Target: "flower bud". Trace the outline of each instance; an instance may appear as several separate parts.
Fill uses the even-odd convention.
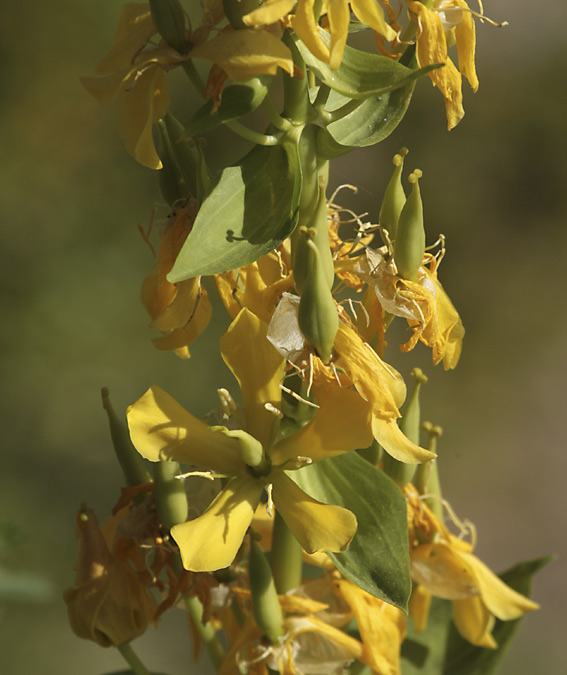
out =
[[[304,241],[308,254],[306,258],[308,272],[298,308],[298,320],[299,326],[304,336],[313,346],[324,363],[329,362],[339,324],[338,312],[328,283],[328,279],[318,248],[307,234]]]
[[[157,124],[160,142],[159,156],[162,162],[162,168],[157,172],[158,184],[161,194],[166,203],[171,206],[177,201],[187,199],[190,193],[189,188],[186,182],[174,152],[165,122],[162,118]]]
[[[235,438],[238,442],[240,454],[244,463],[248,466],[256,470],[256,472],[262,475],[269,472],[269,462],[266,457],[261,442],[243,430],[239,429],[234,430],[230,430],[223,427],[219,427],[214,429],[231,438]]]
[[[183,54],[187,51],[188,45],[185,32],[185,14],[179,0],[149,0],[149,3],[153,21],[158,31],[168,44],[181,54]]]
[[[275,644],[284,633],[283,622],[283,615],[270,568],[268,563],[256,540],[251,536],[249,567],[250,586],[253,614],[257,624],[271,642]]]
[[[148,468],[148,464],[135,449],[132,443],[126,426],[117,416],[111,404],[109,396],[109,392],[107,388],[103,388],[101,392],[103,406],[108,416],[111,437],[114,449],[128,485],[133,486],[145,483],[151,481],[151,476]]]
[[[136,573],[127,563],[120,560],[110,552],[93,512],[83,506],[77,514],[76,525],[79,544],[79,555],[74,586],[63,593],[72,630],[81,638],[89,639],[104,647],[119,646],[132,640],[142,634],[153,617],[156,609],[156,604],[147,592]]]
[[[408,154],[408,150],[404,146],[393,158],[393,162],[395,167],[391,178],[385,191],[379,215],[379,224],[387,233],[390,241],[393,242],[396,238],[397,231],[400,214],[406,201],[406,195],[402,184],[401,179],[405,156]],[[386,237],[384,243],[387,244]]]
[[[153,464],[155,488],[155,499],[157,512],[160,523],[169,531],[173,526],[186,521],[188,516],[188,503],[183,479],[177,477],[181,472],[179,463],[167,460],[157,462]]]
[[[406,280],[415,281],[419,269],[422,263],[425,250],[425,234],[423,218],[423,209],[418,179],[423,175],[421,171],[416,169],[408,178],[413,185],[412,191],[408,197],[400,214],[394,249],[394,259],[399,275]]]

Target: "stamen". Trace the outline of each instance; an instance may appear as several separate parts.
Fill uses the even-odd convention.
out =
[[[269,412],[276,416],[279,419],[283,419],[284,415],[281,410],[269,402],[264,403],[264,408]]]
[[[315,403],[303,398],[298,394],[294,391],[286,387],[280,383],[279,387],[285,392],[297,400],[305,404],[314,408],[319,409],[320,406]]]
[[[212,481],[218,478],[222,478],[226,477],[226,474],[222,474],[209,471],[201,472],[203,471],[192,471],[176,475],[175,478],[183,480],[189,477],[195,476],[204,478]]]
[[[266,511],[271,518],[273,515],[273,507],[274,507],[272,495],[273,489],[273,484],[269,483],[266,487],[267,499]]]

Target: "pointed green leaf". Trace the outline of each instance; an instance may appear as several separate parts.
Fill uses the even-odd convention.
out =
[[[210,99],[193,115],[185,130],[184,137],[189,138],[213,128],[224,122],[235,120],[255,110],[263,101],[268,91],[272,78],[268,75],[262,75],[244,82],[232,84],[224,88],[221,103],[218,109],[212,113],[213,103]]]
[[[350,452],[288,473],[308,494],[323,502],[342,506],[352,511],[358,519],[358,530],[348,550],[343,553],[329,554],[334,563],[345,577],[368,592],[405,610],[411,590],[406,503],[402,493],[392,480],[354,452]]]
[[[320,130],[318,140],[318,151],[322,157],[332,158],[340,156],[350,151],[351,147],[365,147],[378,143],[390,135],[401,121],[407,110],[413,90],[413,84],[375,97],[367,98],[351,113]],[[339,108],[350,100],[333,91],[326,107],[330,112]]]
[[[496,619],[493,635],[499,647],[495,650],[477,647],[469,643],[460,636],[452,621],[451,601],[434,598],[432,604],[426,630],[417,634],[409,624],[406,639],[402,646],[403,675],[493,675],[511,643],[522,619],[504,622]],[[550,556],[519,564],[500,576],[504,582],[522,594],[529,595],[533,575],[553,558]]]
[[[236,165],[223,170],[219,178],[213,182],[199,211],[193,227],[167,279],[174,283],[194,276],[217,274],[246,265],[258,259],[275,248],[292,232],[296,224],[299,199],[301,188],[301,172],[296,146],[286,145],[269,147],[257,146]]]
[[[399,88],[411,85],[415,80],[436,68],[440,67],[445,64],[438,64],[415,70],[405,67],[398,62],[390,58],[355,49],[347,45],[344,50],[343,59],[338,69],[331,70],[329,65],[313,56],[309,50],[298,38],[296,43],[302,57],[307,65],[311,68],[322,83],[342,95],[350,99],[364,98],[381,95]],[[326,43],[330,45],[330,36],[326,31],[320,30],[319,35]]]

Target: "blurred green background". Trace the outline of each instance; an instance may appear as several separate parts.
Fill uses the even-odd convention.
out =
[[[69,630],[60,592],[72,583],[75,558],[74,515],[80,502],[88,502],[104,520],[122,483],[110,446],[99,391],[108,385],[117,410],[134,401],[152,383],[160,384],[199,416],[216,405],[216,387],[235,385],[216,353],[221,327],[211,326],[187,363],[153,349],[139,294],[139,284],[153,263],[136,227],[150,223],[153,205],[159,201],[154,175],[126,156],[117,134],[116,110],[103,110],[80,86],[79,75],[90,74],[112,40],[121,3],[113,0],[4,1],[0,7],[1,152],[2,158],[0,251],[2,284],[1,366],[3,447],[0,492],[0,570],[40,575],[42,602],[7,601],[0,605],[0,670],[7,675],[97,675],[124,667],[118,654],[78,639]],[[429,353],[421,348],[400,360],[395,330],[386,357],[406,374],[418,364],[430,375],[423,404],[425,417],[445,428],[439,447],[444,491],[459,515],[470,518],[479,528],[478,554],[497,571],[548,553],[566,554],[565,331],[566,203],[565,126],[565,4],[558,0],[536,6],[527,0],[493,0],[484,7],[490,17],[511,22],[505,30],[478,25],[478,68],[481,85],[476,97],[465,87],[465,120],[448,134],[441,97],[427,81],[419,82],[409,114],[394,135],[380,145],[334,162],[331,187],[344,183],[359,185],[359,194],[341,201],[375,219],[394,153],[404,144],[411,149],[405,167],[423,169],[422,187],[430,243],[441,232],[447,236],[448,254],[441,267],[441,279],[462,316],[467,332],[461,364],[449,375],[431,366]],[[564,562],[561,557],[537,577],[533,595],[543,608],[525,619],[500,675],[566,672],[564,607],[567,603]],[[150,668],[173,674],[205,672],[205,665],[193,667],[183,615],[173,612],[160,632],[151,630],[135,644]],[[236,159],[246,146],[224,131],[210,146],[213,168]],[[194,105],[179,98],[173,111],[184,121]]]

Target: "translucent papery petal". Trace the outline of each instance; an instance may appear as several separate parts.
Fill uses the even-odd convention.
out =
[[[435,290],[437,310],[437,319],[439,334],[436,344],[433,345],[433,359],[435,364],[442,360],[445,370],[453,369],[457,365],[461,352],[465,331],[458,313],[442,286],[436,277],[427,270],[425,270],[426,275],[431,278],[435,286]]]
[[[357,526],[357,520],[353,513],[342,507],[324,504],[315,500],[309,496],[282,471],[276,471],[273,477],[273,497],[274,503],[303,549],[310,554],[319,551],[337,552],[346,550],[356,532]]]
[[[479,81],[476,73],[475,60],[476,32],[474,18],[472,14],[468,9],[467,3],[462,0],[456,0],[456,4],[465,10],[462,13],[462,19],[455,28],[458,55],[459,69],[461,73],[465,76],[474,92],[478,91]]]
[[[329,49],[323,42],[318,34],[319,28],[314,16],[314,0],[299,0],[292,21],[292,25],[293,29],[312,54],[317,58],[324,62],[328,63],[330,58],[330,53]]]
[[[335,339],[336,365],[345,371],[351,379],[360,395],[371,404],[376,415],[381,417],[394,419],[400,417],[399,408],[404,402],[406,394],[406,387],[402,377],[396,370],[382,361],[370,346],[363,341],[353,328],[341,322]]]
[[[119,71],[104,77],[80,77],[81,82],[87,91],[100,103],[106,106],[110,106],[124,87],[126,82],[130,76],[130,71]]]
[[[417,445],[408,439],[400,429],[395,419],[383,419],[374,415],[372,425],[374,437],[387,453],[399,461],[410,464],[423,462],[435,458],[436,454]]]
[[[128,3],[121,8],[116,35],[109,51],[106,55],[98,64],[95,71],[97,75],[104,75],[108,73],[130,67],[139,52],[157,31],[154,24],[148,4]]]
[[[342,59],[347,38],[350,21],[350,9],[347,0],[332,0],[326,3],[331,36],[329,65],[331,69],[335,70],[340,66]]]
[[[252,520],[264,487],[263,482],[248,474],[243,474],[232,479],[215,499],[204,513],[196,519],[174,526],[171,530],[171,535],[179,546],[184,568],[196,572],[212,571],[228,567],[234,560]]]
[[[156,170],[161,168],[162,164],[155,148],[152,131],[152,124],[165,115],[169,106],[170,99],[164,71],[159,67],[155,66],[147,69],[137,77],[135,86],[123,92],[119,99],[119,133],[124,143],[126,150],[139,162],[143,165]]]
[[[494,624],[494,617],[488,610],[478,595],[473,597],[457,600],[453,600],[452,606],[453,614],[453,619],[458,630],[462,637],[472,644],[480,647],[496,649],[498,645],[491,634]]]
[[[295,4],[296,0],[266,0],[261,7],[251,12],[243,17],[243,23],[248,26],[254,26],[273,23],[284,17],[291,12]]]
[[[400,675],[400,652],[401,644],[405,636],[405,616],[401,610],[368,593],[345,579],[339,579],[335,581],[340,594],[346,601],[353,611],[365,651],[360,659],[380,675]]]
[[[241,471],[245,465],[240,457],[238,441],[223,434],[214,432],[204,423],[189,413],[161,388],[153,386],[141,398],[128,408],[127,416],[132,442],[140,454],[150,461],[171,460],[199,466],[221,473],[232,474]]]
[[[355,391],[336,386],[325,386],[317,389],[316,393],[320,408],[312,421],[300,430],[280,441],[268,451],[271,459],[276,465],[301,456],[317,461],[353,450],[370,446],[372,442],[372,412],[370,404]]]
[[[350,4],[356,16],[364,23],[383,36],[389,41],[395,40],[397,34],[395,30],[385,21],[383,11],[380,5],[373,0],[350,0]]]
[[[511,588],[490,570],[482,561],[472,554],[458,551],[457,554],[472,572],[482,600],[490,612],[503,621],[518,619],[525,613],[539,608],[539,605]]]
[[[279,353],[266,338],[267,325],[244,307],[220,341],[222,357],[239,382],[242,393],[246,417],[246,430],[266,447],[269,443],[277,420],[273,413],[266,409],[266,403],[279,408],[281,397],[280,383],[283,377],[285,361]]]
[[[234,81],[244,81],[261,74],[276,74],[279,66],[291,76],[294,70],[291,53],[287,46],[277,37],[265,30],[238,30],[233,32],[225,32],[193,49],[188,56],[207,59],[220,66]]]
[[[434,596],[447,599],[460,599],[480,594],[476,578],[471,567],[466,560],[449,545],[442,543],[420,545],[411,551],[411,572],[412,578],[425,587]]]

